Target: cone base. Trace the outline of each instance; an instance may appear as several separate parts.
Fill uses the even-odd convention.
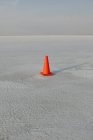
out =
[[[39,73],[43,76],[53,76],[53,73],[51,71],[49,74],[45,74],[42,72]]]

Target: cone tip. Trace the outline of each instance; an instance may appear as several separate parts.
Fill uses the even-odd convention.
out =
[[[45,58],[48,58],[48,55],[46,55]]]

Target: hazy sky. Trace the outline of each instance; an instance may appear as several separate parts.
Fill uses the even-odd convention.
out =
[[[0,0],[0,35],[30,35],[37,34],[35,35],[51,34],[55,35],[58,34],[67,35],[72,34],[70,35],[76,34],[93,35],[93,0]]]

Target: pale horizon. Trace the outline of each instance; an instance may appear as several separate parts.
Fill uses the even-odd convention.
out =
[[[0,0],[0,36],[15,36],[34,35],[93,35],[93,11],[92,4],[93,6],[93,1],[89,0],[77,0],[79,1],[73,0],[66,0],[68,1],[62,0],[36,0]]]

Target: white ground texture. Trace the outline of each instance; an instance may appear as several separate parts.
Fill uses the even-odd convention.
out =
[[[0,140],[93,140],[93,36],[39,36],[7,37],[2,37],[1,35],[0,40]],[[50,77],[46,77],[40,76],[39,72],[42,71],[43,65],[43,59],[45,55],[49,56],[51,71],[54,72],[54,76]]]

